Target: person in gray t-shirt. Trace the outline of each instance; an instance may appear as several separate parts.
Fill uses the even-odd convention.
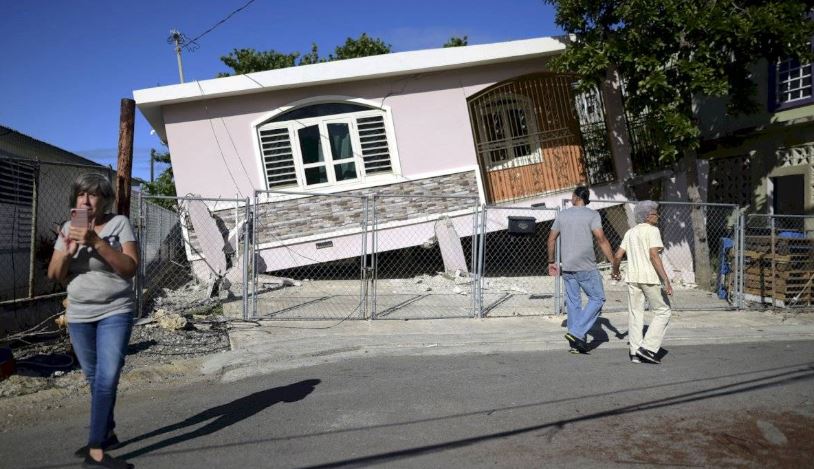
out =
[[[125,468],[133,466],[121,459],[112,457],[105,452],[118,446],[119,441],[114,432],[114,409],[119,378],[126,354],[133,323],[134,304],[131,280],[137,271],[139,257],[137,244],[127,217],[110,213],[114,198],[112,186],[105,176],[91,173],[80,176],[72,185],[71,205],[88,217],[78,216],[61,226],[48,269],[48,278],[67,285],[68,302],[66,315],[71,342],[91,391],[90,431],[87,444],[76,451],[75,456],[84,457],[84,466],[93,467]]]
[[[611,246],[604,234],[599,213],[585,206],[589,203],[589,190],[582,186],[575,188],[571,201],[573,206],[560,212],[553,224],[548,239],[548,272],[553,276],[561,272],[565,284],[568,332],[564,335],[571,347],[571,353],[588,353],[589,349],[586,342],[586,335],[594,324],[605,301],[605,297],[602,278],[597,269],[593,242],[595,238],[604,255],[612,262],[613,256]],[[555,247],[558,236],[561,240],[561,265],[557,266],[555,258]],[[588,302],[583,309],[582,304],[581,289],[588,297]]]

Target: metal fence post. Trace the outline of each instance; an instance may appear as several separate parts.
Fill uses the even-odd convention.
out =
[[[776,266],[775,262],[776,252],[776,224],[774,216],[770,216],[770,224],[771,262],[771,266],[772,296],[772,306],[775,307],[776,305],[776,286],[777,282],[775,277],[776,275]]]
[[[243,275],[242,288],[243,296],[242,306],[243,320],[249,320],[249,304],[248,302],[249,286],[248,278],[249,274],[249,258],[250,228],[250,219],[251,213],[250,198],[246,196],[245,203],[245,222],[242,229],[244,238],[243,247]],[[235,220],[237,220],[237,216],[235,216]]]
[[[137,218],[137,236],[139,248],[139,265],[137,271],[136,282],[136,296],[137,318],[141,318],[143,314],[143,289],[145,272],[144,259],[144,248],[145,244],[144,237],[145,214],[144,211],[144,200],[140,189],[137,194],[138,217]]]
[[[367,314],[368,310],[367,306],[368,300],[368,284],[369,280],[367,259],[368,253],[368,244],[367,244],[369,232],[369,197],[364,197],[359,200],[362,204],[362,217],[361,226],[362,230],[361,245],[360,274],[360,289],[359,306],[362,319],[370,319]]]
[[[564,295],[562,293],[563,289],[561,258],[561,236],[558,236],[556,241],[555,252],[555,256],[557,268],[557,273],[555,276],[555,294],[556,314],[563,314]],[[561,209],[558,207],[556,216],[558,217]]]
[[[480,224],[480,251],[478,257],[478,318],[483,319],[483,277],[486,273],[485,269],[486,259],[486,219],[489,213],[489,205],[482,205]]]
[[[739,299],[738,308],[743,310],[745,297],[745,258],[746,236],[746,225],[748,221],[748,218],[745,213],[741,213],[741,224],[740,228],[741,234],[741,243],[739,255],[740,255],[740,260],[739,264],[740,270],[738,290],[739,294]]]
[[[39,166],[38,164],[36,177],[33,178],[32,199],[32,219],[30,248],[29,261],[29,271],[28,280],[29,284],[28,293],[28,298],[34,298],[36,295],[36,277],[35,273],[36,265],[36,261],[37,239],[38,233],[37,229],[38,225],[38,194],[40,186],[39,181]],[[16,224],[17,217],[15,215],[14,219]],[[14,245],[12,249],[17,248]]]
[[[741,295],[742,293],[740,289],[741,263],[741,253],[743,241],[742,234],[742,226],[743,220],[742,215],[740,212],[736,220],[735,231],[735,239],[733,256],[734,262],[734,280],[733,284],[734,294],[733,302],[737,310],[741,310]]]
[[[477,257],[477,245],[476,245],[478,238],[477,228],[478,226],[479,204],[473,204],[472,230],[471,249],[471,256],[470,261],[471,265],[470,272],[470,276],[472,288],[472,318],[476,317],[478,306],[478,280]]]
[[[378,225],[376,205],[376,200],[377,196],[374,192],[371,196],[372,204],[372,214],[373,218],[372,233],[372,238],[371,242],[372,246],[371,259],[371,274],[372,296],[372,302],[370,316],[371,320],[375,319],[377,311],[377,274],[377,251]]]
[[[258,276],[257,261],[257,218],[258,204],[259,200],[257,191],[255,190],[253,206],[251,212],[251,252],[252,274],[252,305],[251,318],[257,318],[257,280]]]

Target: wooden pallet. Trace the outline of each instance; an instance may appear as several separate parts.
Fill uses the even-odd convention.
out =
[[[775,255],[790,255],[808,257],[814,256],[814,239],[807,239],[774,238],[774,251]],[[745,253],[750,252],[772,254],[772,237],[768,236],[746,236],[744,246]]]
[[[814,272],[814,255],[810,256],[806,255],[777,255],[772,256],[771,253],[762,253],[754,251],[744,251],[744,264],[746,268],[753,268],[757,266],[762,266],[766,268],[771,268],[773,260],[776,270],[805,270]]]
[[[744,271],[744,289],[745,293],[764,297],[773,295],[776,300],[790,301],[799,296],[798,303],[809,304],[814,298],[814,270],[805,270],[796,268],[792,263],[775,263],[774,276],[770,265],[760,262],[761,263],[746,264]]]

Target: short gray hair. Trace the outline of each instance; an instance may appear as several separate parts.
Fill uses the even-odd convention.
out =
[[[659,204],[651,200],[646,200],[635,203],[634,212],[635,218],[637,223],[643,223],[646,219],[649,214],[653,212],[658,210]]]
[[[75,207],[78,195],[83,192],[95,194],[103,199],[102,208],[106,212],[111,211],[115,198],[115,193],[109,180],[105,175],[98,173],[85,173],[76,178],[71,187],[71,197],[69,207]]]

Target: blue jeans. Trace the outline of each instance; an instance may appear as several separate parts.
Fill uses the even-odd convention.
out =
[[[590,271],[563,271],[562,274],[565,284],[567,315],[567,327],[569,332],[576,337],[585,340],[587,332],[591,329],[600,313],[602,307],[605,301],[605,295],[601,276],[597,270]],[[581,289],[585,292],[589,300],[583,309],[582,305]]]
[[[119,378],[126,354],[133,323],[132,315],[128,313],[112,315],[96,322],[84,323],[68,323],[71,342],[91,390],[91,410],[88,446],[92,448],[100,448],[103,442],[115,426],[113,415]]]

